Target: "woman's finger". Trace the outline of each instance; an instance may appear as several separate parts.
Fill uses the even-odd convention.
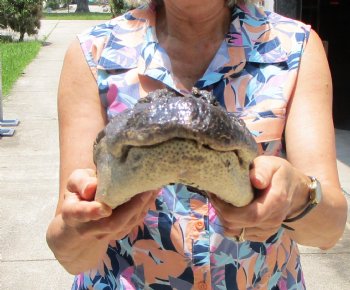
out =
[[[149,202],[153,199],[154,195],[150,192],[145,192],[135,196],[129,201],[121,205],[114,209],[111,215],[106,218],[102,219],[94,220],[88,223],[82,224],[79,227],[79,231],[83,234],[87,234],[99,236],[104,235],[118,236],[125,235],[125,232],[130,232],[136,225],[141,223],[149,208]]]
[[[68,224],[85,223],[93,220],[97,220],[106,217],[110,216],[112,213],[112,209],[106,205],[96,201],[82,201],[77,193],[67,193],[64,202],[62,206],[62,217]]]
[[[68,191],[79,194],[80,197],[84,200],[93,200],[95,195],[97,184],[97,180],[95,172],[91,169],[78,169],[73,172],[70,176],[68,180],[67,187]]]
[[[281,158],[268,156],[263,156],[263,155],[256,158],[255,158],[252,164],[251,168],[250,173],[249,172],[251,182],[253,187],[259,190],[262,190],[267,188],[270,184],[273,176],[275,172],[279,169],[282,164],[283,160]]]
[[[239,240],[240,237],[242,241],[245,240],[257,242],[264,242],[277,233],[279,228],[263,228],[265,229],[257,228],[247,228],[233,229],[225,228],[225,235],[234,239]]]

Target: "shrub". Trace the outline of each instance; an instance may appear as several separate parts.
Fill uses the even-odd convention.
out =
[[[53,10],[59,9],[59,2],[55,0],[48,0],[47,2],[46,0],[46,4],[45,8],[49,8]]]
[[[40,27],[40,20],[42,16],[42,0],[0,0],[0,27],[9,27],[13,30],[20,33],[19,41],[23,41],[25,33],[32,35],[37,34]]]
[[[113,16],[114,17],[118,16],[118,15],[123,13],[127,11],[129,8],[129,6],[122,0],[109,0],[111,12]]]

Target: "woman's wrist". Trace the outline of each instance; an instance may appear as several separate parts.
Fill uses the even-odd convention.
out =
[[[98,240],[95,236],[88,237],[81,235],[77,230],[77,229],[70,226],[65,223],[61,215],[57,215],[51,223],[47,232],[47,242],[50,248],[61,265],[71,274],[76,274],[84,271],[97,264],[101,254],[101,248],[103,253],[108,246],[108,242],[103,240]]]
[[[74,229],[66,224],[63,220],[61,215],[59,213],[54,219],[49,226],[47,233],[46,239],[49,246],[55,255],[58,260],[65,259],[65,256],[72,258],[72,255],[80,243],[81,246],[81,238]]]
[[[301,173],[300,174],[300,182],[296,185],[295,192],[293,196],[292,204],[289,212],[286,217],[286,219],[289,219],[297,216],[303,212],[305,210],[309,203],[310,199],[310,185],[311,181],[309,177]]]

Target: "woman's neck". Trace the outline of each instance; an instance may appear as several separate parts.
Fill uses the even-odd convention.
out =
[[[165,0],[164,5],[157,8],[157,20],[156,25],[157,37],[160,44],[166,51],[171,61],[173,77],[185,88],[189,90],[195,83],[205,72],[220,46],[229,28],[230,20],[230,10],[226,5],[226,0]]]
[[[157,37],[162,40],[171,39],[188,44],[208,41],[212,42],[217,40],[222,41],[229,27],[230,19],[230,10],[226,5],[226,1],[222,0],[221,1],[203,0],[198,4],[199,0],[166,0],[162,6],[158,7],[157,16]]]

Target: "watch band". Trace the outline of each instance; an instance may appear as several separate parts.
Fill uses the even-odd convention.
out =
[[[316,206],[317,206],[317,203],[310,203],[301,213],[294,217],[285,219],[283,222],[288,222],[286,223],[293,222],[302,218],[308,213]]]
[[[311,183],[309,186],[309,191],[310,199],[308,204],[304,210],[302,212],[295,216],[290,218],[288,218],[283,221],[284,223],[288,223],[293,222],[302,218],[307,214],[315,207],[318,205],[319,202],[320,201],[315,198],[315,193],[319,185],[319,181],[314,177],[310,176]],[[294,230],[293,228],[284,224],[281,226],[289,230]]]

